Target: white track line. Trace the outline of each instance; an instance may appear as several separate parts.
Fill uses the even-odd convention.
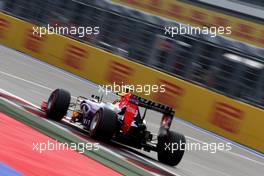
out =
[[[51,91],[55,89],[53,89],[48,87],[40,84],[38,83],[33,82],[17,76],[15,75],[10,74],[2,71],[0,71],[0,74],[3,74],[4,75],[12,78],[15,79],[28,83],[37,87],[38,87]],[[70,97],[77,99],[77,97],[73,96]]]
[[[195,165],[205,170],[205,169],[209,171],[216,172],[224,176],[232,176],[224,172],[211,168],[204,165],[199,164],[195,162],[189,161],[188,161],[190,164]]]
[[[175,173],[169,170],[162,166],[155,163],[156,162],[151,161],[148,159],[141,156],[130,151],[125,151],[137,157],[150,163],[153,165],[154,165],[159,168],[173,175],[178,176],[182,176],[180,175]]]
[[[38,109],[40,108],[36,105],[32,104],[32,103],[17,96],[5,90],[0,88],[0,92],[1,92],[10,96],[14,97],[14,98],[22,100],[28,104]],[[13,102],[12,104],[14,104]]]
[[[22,81],[38,87],[40,87],[47,90],[51,90],[49,91],[54,90],[50,88],[40,84],[30,81],[14,75],[1,71],[0,70],[0,74],[2,74],[9,77]]]
[[[33,62],[41,65],[47,68],[49,68],[53,70],[69,77],[72,78],[76,79],[90,86],[92,86],[97,89],[98,89],[98,85],[79,76],[75,75],[60,68],[49,64],[40,60],[37,59],[31,56],[25,54],[21,52],[17,51],[13,49],[11,49],[2,45],[1,44],[0,49],[3,48],[5,53],[6,54],[8,54],[8,52],[5,52],[5,50],[9,50],[11,52],[16,52],[20,55],[21,55],[20,59],[23,59],[27,61],[29,60]]]
[[[245,156],[231,151],[221,150],[219,150],[219,151],[231,154],[232,155],[245,159],[260,165],[264,166],[264,163],[261,162]],[[199,143],[208,143],[206,142],[195,138],[188,136],[184,136],[187,138],[191,140],[195,141]]]

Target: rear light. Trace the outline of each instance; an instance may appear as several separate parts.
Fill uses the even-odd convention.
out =
[[[161,121],[161,126],[169,128],[171,124],[172,120],[172,117],[170,115],[166,115],[164,114]]]

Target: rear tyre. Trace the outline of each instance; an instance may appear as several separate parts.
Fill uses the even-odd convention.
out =
[[[101,109],[97,112],[96,113],[93,118],[90,125],[90,135],[92,138],[104,140],[106,141],[111,140],[116,130],[117,126],[117,117],[116,113],[109,109],[105,108],[104,108],[102,109]]]
[[[158,160],[163,163],[171,166],[175,166],[178,165],[182,158],[184,153],[186,141],[185,137],[181,134],[171,131],[169,131],[167,136],[163,137],[158,139],[157,152],[158,156]]]
[[[56,121],[60,121],[66,114],[69,107],[70,103],[71,96],[69,92],[63,89],[55,89],[51,94],[48,100],[47,105],[46,113],[47,117],[51,119]]]

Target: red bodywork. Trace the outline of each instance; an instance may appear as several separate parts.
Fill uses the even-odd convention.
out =
[[[128,133],[129,130],[136,114],[138,109],[137,105],[134,104],[129,101],[131,97],[132,94],[131,93],[127,93],[127,94],[121,97],[121,100],[119,104],[119,108],[121,109],[125,107],[126,107],[126,111],[124,115],[123,123],[121,128],[122,130],[125,134]]]

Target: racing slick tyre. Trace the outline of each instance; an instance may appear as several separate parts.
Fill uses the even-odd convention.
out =
[[[47,105],[46,113],[47,117],[51,119],[56,121],[60,121],[66,114],[69,107],[70,103],[71,96],[69,92],[63,89],[55,89],[51,94],[48,100]]]
[[[176,166],[181,160],[183,156],[185,148],[186,141],[185,137],[181,134],[171,131],[169,131],[167,136],[162,138],[158,139],[157,150],[158,160],[163,163],[172,166]]]
[[[90,134],[90,135],[92,138],[99,139],[107,141],[110,140],[113,136],[116,130],[117,126],[117,114],[111,110],[107,108],[102,108],[95,114],[90,124],[90,130],[89,128]]]

